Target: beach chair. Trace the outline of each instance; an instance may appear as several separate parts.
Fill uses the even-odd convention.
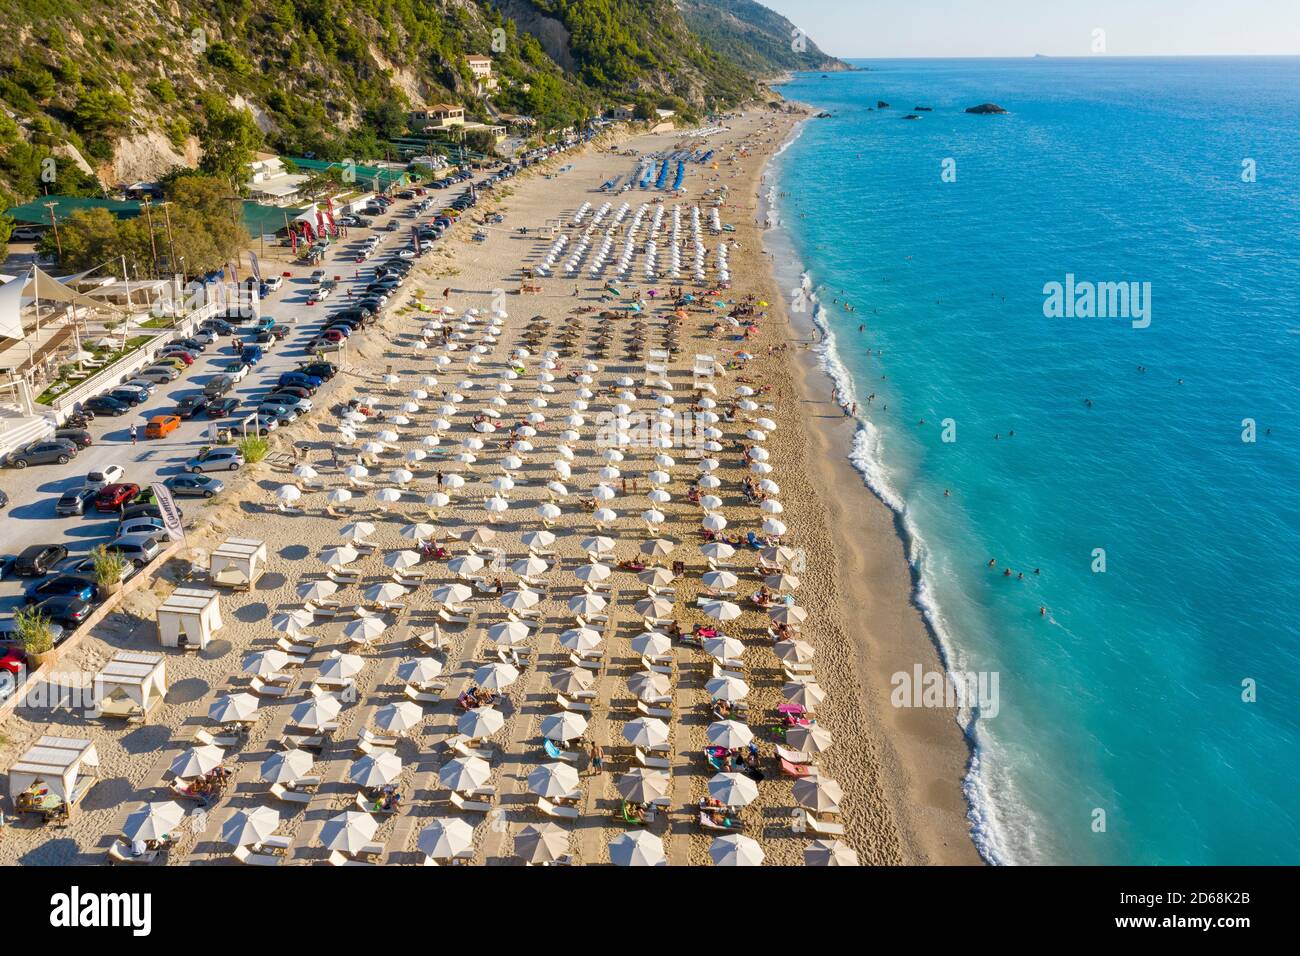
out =
[[[464,812],[487,813],[493,809],[493,805],[488,802],[471,800],[466,798],[456,791],[451,791],[449,798],[451,804],[456,808]]]
[[[250,686],[253,691],[261,696],[280,698],[287,696],[289,693],[289,688],[285,686],[274,686],[257,677],[253,677],[250,682]]]
[[[780,745],[775,745],[775,752],[780,759],[785,760],[792,764],[799,765],[811,765],[813,761],[811,756],[807,755],[791,750]]]
[[[395,570],[391,576],[394,581],[400,585],[405,587],[412,588],[418,587],[426,583],[427,578],[424,573],[404,574]]]
[[[373,748],[379,748],[390,749],[394,748],[398,745],[399,741],[398,737],[378,735],[372,732],[368,729],[363,729],[360,733],[358,741],[358,750],[362,744],[368,745]]]
[[[204,745],[225,748],[230,748],[238,746],[241,742],[241,738],[234,736],[219,736],[215,737],[203,729],[199,729],[194,732],[192,739],[198,743]]]
[[[645,767],[655,769],[670,769],[671,765],[671,761],[667,758],[651,756],[647,754],[638,746],[635,750],[635,756],[638,763]]]
[[[420,691],[413,685],[407,684],[404,688],[404,696],[411,701],[422,704],[434,704],[442,701],[442,693],[445,688],[445,684],[430,684],[425,687],[437,687],[437,692]]]
[[[637,700],[637,709],[642,715],[653,717],[671,719],[673,716],[673,710],[666,708],[651,707],[645,701]]]
[[[256,853],[246,846],[239,846],[233,851],[232,856],[237,862],[247,865],[266,866],[278,866],[283,864],[285,858],[275,855]]]
[[[286,749],[320,750],[324,745],[324,737],[320,735],[310,735],[287,733],[280,738],[281,745]]]
[[[454,751],[462,756],[473,757],[478,757],[490,761],[495,753],[495,747],[489,744],[481,745],[474,745],[467,739],[459,741],[452,748]]]
[[[600,671],[603,667],[603,658],[592,659],[584,657],[580,657],[575,653],[570,652],[569,659],[572,664],[589,670]]]
[[[576,752],[563,751],[556,742],[550,739],[544,739],[544,751],[552,760],[558,760],[570,763],[575,763],[580,759],[581,755]]]
[[[455,610],[462,613],[453,613],[445,608],[440,608],[436,615],[440,621],[450,624],[463,624],[468,625],[471,621],[469,614],[470,609],[466,608],[456,608]]]
[[[799,778],[816,775],[818,772],[817,768],[811,764],[794,764],[784,758],[779,758],[780,767],[783,773],[788,776]]]
[[[720,824],[714,821],[704,810],[700,810],[698,817],[699,825],[704,829],[714,831],[728,832],[737,831],[743,828],[741,822],[733,820],[730,825],[726,824]]]
[[[844,835],[845,829],[842,824],[818,819],[813,813],[805,809],[803,812],[804,816],[804,825],[807,830],[819,835],[828,836]]]
[[[558,805],[543,797],[539,797],[537,801],[537,807],[546,816],[563,819],[574,820],[580,818],[580,812],[577,807]]]
[[[296,644],[286,638],[282,637],[277,639],[275,646],[289,655],[290,663],[302,665],[314,650],[313,646],[309,644]]]
[[[271,784],[269,793],[274,797],[282,802],[301,805],[307,805],[312,799],[314,795],[304,792],[298,792],[290,789],[279,783]]]
[[[568,699],[564,695],[556,694],[556,702],[563,710],[580,713],[592,713],[592,706],[588,703]]]
[[[496,655],[501,662],[511,664],[521,671],[532,664],[532,653],[530,648],[516,646],[507,648],[499,647]]]
[[[336,850],[331,852],[328,859],[329,864],[333,866],[369,866],[376,865],[374,862],[356,859],[345,855],[340,851]]]
[[[665,659],[661,657],[652,659],[642,656],[640,660],[645,669],[653,672],[667,675],[671,675],[673,671],[670,665],[663,663],[655,663],[664,661]],[[672,658],[667,658],[668,661]]]
[[[145,865],[153,863],[160,855],[158,851],[147,851],[138,855],[133,855],[129,852],[129,848],[120,840],[114,842],[108,852],[109,865],[123,864],[130,865]]]
[[[439,653],[446,653],[449,649],[448,643],[437,626],[432,630],[421,633],[412,637],[413,641],[426,650]]]
[[[520,612],[511,611],[507,611],[506,618],[510,622],[522,624],[530,629],[536,629],[540,624],[540,618],[534,612],[528,616],[521,616]]]

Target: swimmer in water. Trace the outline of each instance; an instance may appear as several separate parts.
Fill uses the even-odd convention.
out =
[[[996,558],[990,558],[987,567],[996,567]]]

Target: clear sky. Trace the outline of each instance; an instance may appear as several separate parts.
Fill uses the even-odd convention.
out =
[[[826,52],[843,57],[978,57],[1047,55],[1062,56],[1092,55],[1094,29],[1105,31],[1105,53],[1117,56],[1167,55],[1300,54],[1300,0],[758,0],[789,18]]]

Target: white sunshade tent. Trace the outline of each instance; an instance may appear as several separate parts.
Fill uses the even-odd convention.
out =
[[[163,646],[196,649],[205,648],[211,639],[213,633],[222,627],[218,592],[214,590],[191,588],[177,588],[157,610],[156,617],[160,641]]]
[[[99,757],[94,744],[88,739],[47,736],[41,737],[9,770],[9,790],[11,802],[20,809],[25,803],[20,799],[26,791],[43,787],[51,795],[61,800],[70,809],[76,805],[93,783],[93,778],[81,775],[83,767],[98,767]]]
[[[211,555],[209,574],[211,583],[222,586],[250,589],[260,576],[267,561],[267,549],[265,543],[257,539],[228,538]]]
[[[94,684],[96,705],[102,715],[129,719],[144,718],[162,699],[167,689],[164,659],[161,654],[118,651],[96,675]]]

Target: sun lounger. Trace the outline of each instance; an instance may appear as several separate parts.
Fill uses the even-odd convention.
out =
[[[779,762],[782,772],[788,776],[799,778],[815,775],[818,773],[817,768],[811,764],[794,764],[784,758],[780,758]]]
[[[361,572],[345,572],[335,569],[330,569],[327,573],[328,579],[340,585],[353,585],[359,583],[362,577]]]
[[[290,656],[291,662],[295,656],[303,662],[315,650],[314,646],[310,644],[297,644],[285,638],[282,637],[277,639],[276,646]]]
[[[467,738],[457,742],[452,749],[461,756],[474,757],[490,760],[495,752],[495,748],[491,745],[480,745],[476,746],[470,743]]]
[[[469,624],[471,620],[470,616],[466,613],[454,614],[444,608],[438,610],[437,615],[438,619],[445,623],[452,624]],[[458,609],[457,610],[469,611],[467,609]]]
[[[439,687],[436,692],[423,692],[418,690],[413,685],[407,684],[404,689],[404,693],[405,697],[414,702],[424,704],[434,704],[442,701],[442,692],[446,685]]]
[[[466,798],[456,791],[452,791],[449,798],[452,805],[458,809],[467,812],[488,813],[494,808],[490,802],[470,800]]]
[[[328,859],[329,864],[333,866],[369,866],[376,865],[375,862],[356,859],[347,856],[340,851],[332,851]]]
[[[544,797],[539,797],[537,801],[537,807],[544,814],[548,816],[562,819],[577,820],[580,816],[580,812],[577,807],[555,804]]]
[[[544,739],[544,750],[547,755],[554,760],[559,760],[571,763],[576,763],[579,759],[581,755],[576,752],[563,751],[555,741],[548,739]]]
[[[658,708],[649,706],[643,701],[637,700],[637,710],[644,715],[653,717],[671,719],[673,715],[673,710],[666,708]]]
[[[300,792],[312,788],[318,787],[322,783],[322,778],[317,775],[310,775],[298,778],[287,785],[289,789]]]
[[[303,805],[310,803],[313,797],[311,793],[292,791],[279,782],[271,785],[270,790],[270,794],[274,797],[284,802]]]
[[[274,697],[286,697],[289,693],[289,688],[284,686],[274,686],[265,682],[261,679],[257,677],[253,677],[250,682],[250,686],[253,691],[261,696]]]
[[[646,669],[656,673],[672,675],[672,667],[668,665],[660,663],[656,663],[643,655],[640,660]]]
[[[192,739],[200,744],[210,746],[215,746],[225,748],[237,747],[241,742],[241,738],[234,736],[222,736],[214,737],[202,728],[194,732]]]
[[[413,641],[425,649],[439,653],[444,653],[448,651],[448,644],[440,629],[435,626],[434,630],[421,633],[412,637]]]
[[[127,847],[120,840],[114,842],[108,853],[110,865],[118,864],[145,865],[153,863],[159,856],[159,851],[147,851],[138,855],[132,855]]]
[[[588,703],[568,699],[565,695],[557,694],[555,699],[557,703],[563,710],[581,713],[592,713],[592,706]]]
[[[398,812],[396,808],[383,808],[378,805],[379,801],[372,798],[367,798],[364,793],[359,792],[356,796],[355,802],[357,807],[362,811],[378,815],[386,815]]]
[[[829,835],[836,836],[844,834],[845,830],[844,826],[838,823],[819,820],[814,814],[804,809],[804,826],[810,831],[819,835]]]
[[[281,745],[288,749],[320,750],[324,744],[324,737],[320,735],[309,735],[286,733],[280,739]]]
[[[594,671],[599,671],[603,669],[603,659],[591,659],[583,657],[579,657],[576,653],[570,653],[569,660],[573,665]]]
[[[363,729],[359,735],[359,745],[364,744],[377,748],[385,748],[389,749],[394,748],[398,745],[399,741],[398,737],[378,735],[372,732],[368,729]]]
[[[810,764],[813,762],[811,757],[786,748],[780,745],[776,745],[775,750],[778,757],[793,764]]]
[[[581,615],[577,615],[575,619],[577,627],[589,627],[594,623],[608,623],[610,619],[609,615],[601,613],[594,613],[585,616]]]
[[[650,756],[644,752],[642,748],[638,747],[635,750],[635,756],[638,763],[645,767],[657,769],[669,769],[671,766],[671,762],[668,758]]]
[[[737,821],[732,821],[731,825],[721,824],[714,821],[705,811],[701,810],[698,816],[699,825],[706,830],[728,832],[742,829],[742,825]]]
[[[284,861],[284,857],[274,855],[256,853],[246,846],[239,846],[233,851],[232,855],[235,860],[246,865],[269,866],[280,866]]]
[[[521,612],[512,611],[507,612],[506,619],[512,622],[520,623],[529,628],[534,629],[538,627],[540,623],[540,619],[535,613],[525,616],[521,616]]]

